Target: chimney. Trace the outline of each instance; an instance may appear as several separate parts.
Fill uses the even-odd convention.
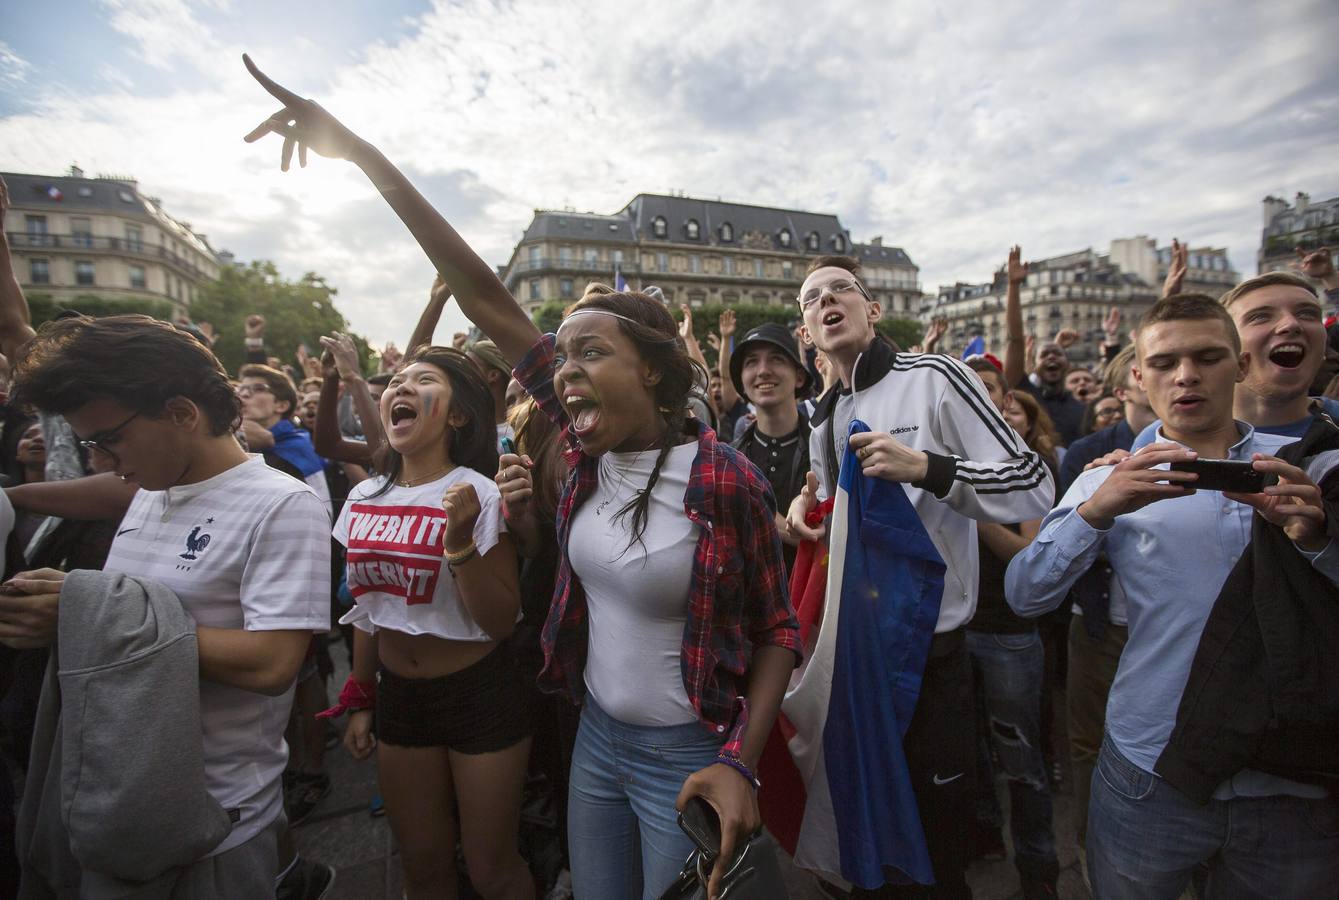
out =
[[[75,164],[71,164],[68,173],[70,177],[79,178],[84,178],[84,171]]]
[[[1298,216],[1302,215],[1306,213],[1309,207],[1309,194],[1302,192],[1297,192],[1295,199],[1295,211]]]
[[[883,247],[883,239],[882,235],[878,235],[873,237],[868,241],[871,246]]]
[[[1262,225],[1264,229],[1268,229],[1277,217],[1288,209],[1288,203],[1284,200],[1270,195],[1265,197],[1262,203],[1263,220]]]

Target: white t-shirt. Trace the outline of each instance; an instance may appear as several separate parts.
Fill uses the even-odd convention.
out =
[[[199,626],[253,631],[268,630],[326,631],[329,627],[330,546],[326,533],[327,513],[307,485],[271,468],[258,455],[206,481],[161,491],[138,490],[118,529],[104,569],[153,580],[172,590]],[[284,734],[293,700],[293,686],[275,698],[203,679],[199,685],[206,787],[225,810],[239,810],[232,832],[209,855],[235,848],[268,826],[282,809],[281,776],[288,758]]]
[[[683,502],[699,444],[695,441],[670,449],[653,489],[643,538],[629,547],[632,512],[614,521],[618,511],[646,485],[659,450],[639,453],[607,453],[601,457],[598,485],[574,516],[569,543],[569,556],[573,572],[582,580],[589,615],[588,656],[583,679],[595,703],[613,718],[632,725],[663,726],[699,721],[683,684],[681,661],[695,549],[701,528],[687,518]]]
[[[493,480],[467,467],[459,466],[437,480],[413,487],[394,486],[381,496],[372,497],[385,483],[384,476],[365,480],[352,488],[335,526],[333,537],[347,548],[347,583],[356,604],[340,621],[373,633],[380,628],[463,641],[487,641],[494,640],[469,616],[443,557],[447,516],[441,501],[448,487],[459,482],[472,483],[482,508],[472,534],[479,556],[494,548],[506,528],[501,513],[500,494]]]

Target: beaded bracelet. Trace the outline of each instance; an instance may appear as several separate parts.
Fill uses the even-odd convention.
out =
[[[477,546],[472,539],[470,543],[466,548],[459,551],[446,553],[445,558],[448,566],[455,566],[463,564],[475,556],[477,552]]]
[[[736,757],[722,755],[718,755],[714,762],[728,766],[737,772],[743,777],[748,780],[755,790],[760,789],[761,785],[760,781],[748,766]]]

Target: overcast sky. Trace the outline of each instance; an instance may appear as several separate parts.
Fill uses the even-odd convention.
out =
[[[1227,247],[1238,271],[1254,274],[1263,196],[1309,191],[1315,200],[1339,194],[1339,5],[1332,0],[1259,2],[834,3],[424,2],[417,0],[86,0],[5,4],[0,41],[0,170],[58,174],[74,161],[90,173],[131,174],[168,209],[241,259],[270,258],[291,278],[315,269],[339,289],[338,305],[356,330],[376,341],[405,341],[425,299],[433,268],[361,174],[348,163],[314,158],[308,169],[280,174],[278,138],[246,146],[240,137],[277,107],[241,67],[244,49],[277,80],[320,102],[399,164],[490,264],[505,263],[536,207],[615,212],[638,192],[686,191],[691,195],[836,213],[860,242],[878,234],[909,251],[928,291],[955,280],[985,281],[1015,241],[1033,259],[1140,234]]]

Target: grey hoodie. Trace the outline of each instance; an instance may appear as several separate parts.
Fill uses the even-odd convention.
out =
[[[57,643],[53,645],[38,711],[31,758],[17,825],[17,846],[22,872],[19,898],[167,897],[178,873],[173,871],[209,853],[232,829],[228,815],[206,791],[202,755],[196,625],[171,591],[153,582],[118,573],[74,570],[66,576],[61,593]]]

